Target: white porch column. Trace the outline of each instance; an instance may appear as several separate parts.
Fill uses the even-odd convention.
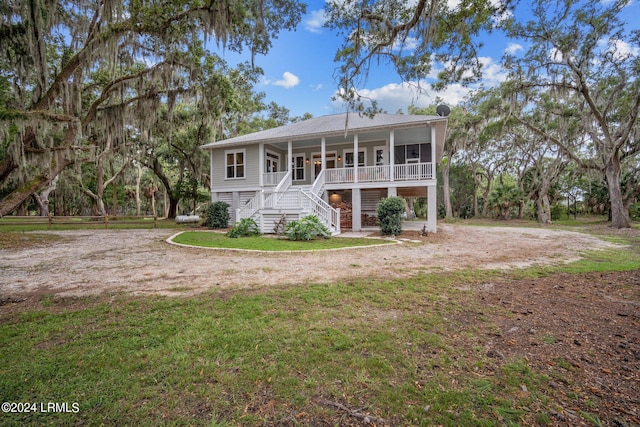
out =
[[[325,170],[326,168],[326,139],[327,138],[323,137],[321,139],[321,170]]]
[[[390,132],[389,141],[389,153],[390,175],[390,181],[394,181],[395,179],[395,137],[393,128]]]
[[[436,162],[437,164],[436,155],[436,129],[434,125],[431,125],[431,166],[432,172],[431,179],[436,179]]]
[[[361,231],[361,192],[360,188],[354,188],[352,191],[352,231]],[[355,163],[357,164],[357,160]]]
[[[359,156],[358,155],[359,148],[358,133],[354,134],[354,149],[353,153],[354,157],[354,183],[358,183],[358,160]],[[358,219],[358,222],[360,222],[360,219]]]
[[[428,198],[427,203],[427,230],[431,232],[437,232],[437,188],[435,184],[427,187],[427,193]]]
[[[258,169],[259,177],[259,183],[260,187],[263,187],[264,183],[264,178],[265,158],[264,143],[260,142],[262,143],[259,143],[259,157],[258,155],[259,161]],[[245,165],[247,161],[247,159],[246,158],[245,161]]]
[[[238,214],[239,209],[241,208],[240,203],[240,195],[238,191],[234,191],[232,194],[232,211],[237,213],[235,217],[234,222],[239,221]]]
[[[397,196],[397,187],[389,187],[387,190],[387,197],[393,197]]]
[[[214,171],[213,169],[214,167],[213,150],[209,150],[210,160],[210,190],[212,197],[212,202],[218,201],[217,200],[217,195],[214,196],[214,185],[214,178],[213,180],[214,175]]]
[[[289,172],[293,171],[292,170],[293,154],[292,156],[292,141],[288,141],[287,152],[287,167],[286,171]]]

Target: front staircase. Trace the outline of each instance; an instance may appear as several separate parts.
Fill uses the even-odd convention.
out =
[[[236,211],[236,221],[246,218],[254,219],[263,233],[273,233],[275,226],[281,219],[285,214],[287,222],[297,220],[309,215],[315,215],[330,231],[333,235],[340,234],[340,214],[339,209],[334,209],[324,200],[320,197],[323,191],[325,174],[322,170],[312,186],[293,186],[291,171],[287,172],[277,185],[272,189],[263,189],[243,207]]]

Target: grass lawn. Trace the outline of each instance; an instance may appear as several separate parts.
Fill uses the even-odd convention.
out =
[[[199,231],[187,231],[180,234],[172,240],[176,243],[197,246],[216,248],[273,251],[300,251],[334,249],[377,245],[386,244],[393,244],[394,242],[388,240],[364,238],[354,238],[336,237],[328,239],[321,239],[309,241],[293,241],[264,236],[251,237],[231,238],[222,233]]]
[[[22,313],[0,323],[2,358],[0,388],[5,402],[59,402],[78,403],[78,413],[24,413],[0,414],[2,425],[162,425],[258,425],[288,419],[291,425],[335,414],[333,402],[403,426],[428,419],[427,425],[501,425],[494,413],[514,423],[524,414],[520,408],[545,397],[536,390],[544,378],[529,369],[524,360],[514,360],[489,376],[472,374],[484,371],[491,362],[480,346],[465,356],[457,344],[469,331],[460,331],[454,318],[463,309],[450,285],[465,276],[450,275],[424,277],[409,281],[371,281],[274,289],[266,291],[215,292],[188,299],[117,297],[105,301],[85,299],[80,310],[73,307],[78,302],[45,300],[43,310]],[[522,383],[532,391],[525,397],[517,398]]]
[[[8,216],[1,218],[0,224],[0,232],[13,232],[46,231],[50,229],[45,217],[44,223],[40,217],[33,217],[34,222],[32,223],[21,218],[13,218]],[[64,219],[64,223],[58,223],[54,222],[50,230],[105,229],[105,225],[104,221],[92,221],[82,218],[71,218]],[[123,218],[110,218],[107,229],[130,229],[153,228],[154,224],[153,218],[147,218],[143,219],[122,217]],[[177,224],[174,220],[166,219],[157,219],[156,224],[157,228],[168,229],[191,229],[201,226],[198,224]]]
[[[469,285],[507,283],[529,276],[516,273],[470,270],[429,274],[388,281],[375,278],[332,284],[311,284],[239,290],[215,290],[193,297],[178,298],[111,295],[77,299],[42,296],[35,309],[0,311],[0,392],[4,402],[35,403],[38,410],[49,402],[64,403],[69,411],[48,411],[0,413],[0,426],[58,425],[157,426],[363,425],[365,414],[374,425],[451,426],[490,426],[553,425],[561,410],[552,396],[557,392],[552,384],[570,380],[544,375],[526,359],[487,353],[489,342],[498,338],[500,331],[492,320],[517,316],[510,305],[488,305],[470,296]],[[588,255],[586,261],[548,270],[530,269],[531,276],[562,272],[565,282],[567,272],[602,271],[640,267],[639,248],[636,241],[633,248]],[[576,425],[602,425],[594,413],[572,411]],[[230,239],[216,233],[187,232],[192,241],[205,237],[245,243],[248,238]],[[557,340],[540,330],[536,346],[554,346]],[[576,384],[574,396],[582,396],[581,384]],[[282,241],[262,237],[271,245]],[[312,243],[343,241],[337,238]]]

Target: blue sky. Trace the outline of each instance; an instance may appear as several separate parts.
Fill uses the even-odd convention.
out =
[[[324,0],[307,0],[307,13],[294,32],[281,32],[267,55],[255,57],[255,64],[264,70],[264,76],[256,87],[257,91],[266,92],[266,102],[274,102],[289,109],[291,116],[300,116],[308,112],[315,117],[346,111],[341,101],[331,101],[332,96],[337,92],[334,74],[337,65],[333,61],[335,54],[341,43],[339,36],[323,27],[322,9],[324,5]],[[414,104],[421,107],[431,105],[438,96],[451,106],[458,104],[471,89],[458,85],[452,85],[442,92],[434,92],[424,85],[420,93],[413,87],[402,82],[393,69],[381,66],[370,73],[365,87],[358,88],[361,94],[377,100],[379,107],[393,114],[401,108],[405,113],[409,105]],[[502,34],[496,32],[482,40],[484,46],[479,53],[484,65],[484,77],[482,83],[486,86],[496,85],[506,77],[500,66],[500,58],[507,49],[522,49],[520,45],[509,40]],[[637,27],[634,16],[640,14],[639,3],[635,0],[627,9],[628,21]],[[245,61],[249,59],[249,53],[240,56],[232,52],[226,52],[222,55],[231,63],[240,60]]]

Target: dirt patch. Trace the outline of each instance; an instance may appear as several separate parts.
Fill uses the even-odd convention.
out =
[[[577,259],[583,251],[612,245],[586,234],[535,228],[467,227],[444,225],[437,232],[421,238],[415,230],[399,237],[405,241],[400,245],[348,250],[282,254],[244,253],[181,247],[167,244],[165,240],[174,232],[170,230],[92,230],[54,231],[49,233],[64,238],[55,244],[0,250],[0,296],[5,299],[21,297],[35,293],[53,294],[57,297],[72,297],[120,292],[140,294],[192,295],[214,288],[233,288],[348,280],[375,276],[381,278],[408,277],[420,272],[443,271],[465,268],[497,269],[565,262]]]
[[[549,424],[567,426],[585,425],[584,414],[590,414],[606,426],[640,426],[640,271],[626,272],[575,274],[557,274],[550,277],[522,280],[501,281],[475,286],[470,295],[474,301],[468,306],[483,307],[483,311],[478,313],[467,312],[456,320],[463,329],[474,329],[483,324],[489,324],[491,329],[478,333],[478,339],[484,347],[485,354],[500,364],[524,359],[533,370],[548,377],[549,397],[554,404]]]

